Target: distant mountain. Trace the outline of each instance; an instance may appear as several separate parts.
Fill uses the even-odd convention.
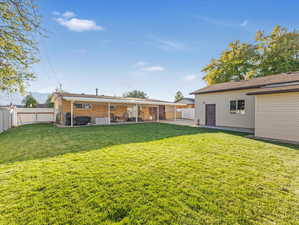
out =
[[[8,94],[4,92],[0,92],[0,105],[8,105],[11,103],[13,103],[15,105],[22,105],[22,101],[28,93],[23,96],[18,93],[16,93],[9,95]],[[48,97],[49,93],[43,93],[35,92],[31,92],[32,96],[41,104],[45,103]]]

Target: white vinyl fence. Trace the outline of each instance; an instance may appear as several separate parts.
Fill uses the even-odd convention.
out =
[[[0,108],[0,133],[1,133],[7,130],[12,127],[12,113],[10,109],[6,108]]]
[[[54,109],[52,108],[15,108],[14,113],[14,126],[24,125],[25,124],[44,123],[50,123],[55,121],[55,116]]]
[[[55,116],[54,109],[52,108],[19,108],[13,107],[15,108],[3,107],[5,108],[0,108],[0,133],[1,133],[9,129],[9,128],[27,124],[42,123],[50,123],[55,121]]]
[[[193,108],[180,108],[182,109],[177,109],[177,111],[181,113],[181,118],[183,119],[187,119],[194,120],[195,116],[195,109]]]

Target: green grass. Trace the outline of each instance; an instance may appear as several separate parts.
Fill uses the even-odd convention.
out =
[[[285,146],[247,139],[240,134],[164,124],[147,124],[72,128],[57,128],[50,125],[30,125],[10,130],[0,135],[0,224],[18,225],[27,224],[72,224],[76,225],[85,224],[195,224],[298,224],[299,218],[299,155],[298,146]]]

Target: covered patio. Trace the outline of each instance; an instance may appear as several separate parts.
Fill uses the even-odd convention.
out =
[[[177,118],[176,106],[181,106],[181,104],[157,100],[147,99],[125,98],[102,96],[79,95],[75,94],[68,94],[56,99],[55,110],[59,118],[56,122],[61,125],[73,127],[76,126],[81,125],[82,120],[89,120],[85,125],[104,125],[130,123],[153,122],[158,122],[164,120],[171,120],[175,121]]]

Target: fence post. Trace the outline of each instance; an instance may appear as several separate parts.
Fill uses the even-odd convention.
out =
[[[4,132],[3,131],[2,128],[3,120],[3,116],[1,108],[0,110],[0,133]]]
[[[10,111],[8,109],[4,108],[0,108],[0,133],[1,133],[9,129],[10,127]]]

